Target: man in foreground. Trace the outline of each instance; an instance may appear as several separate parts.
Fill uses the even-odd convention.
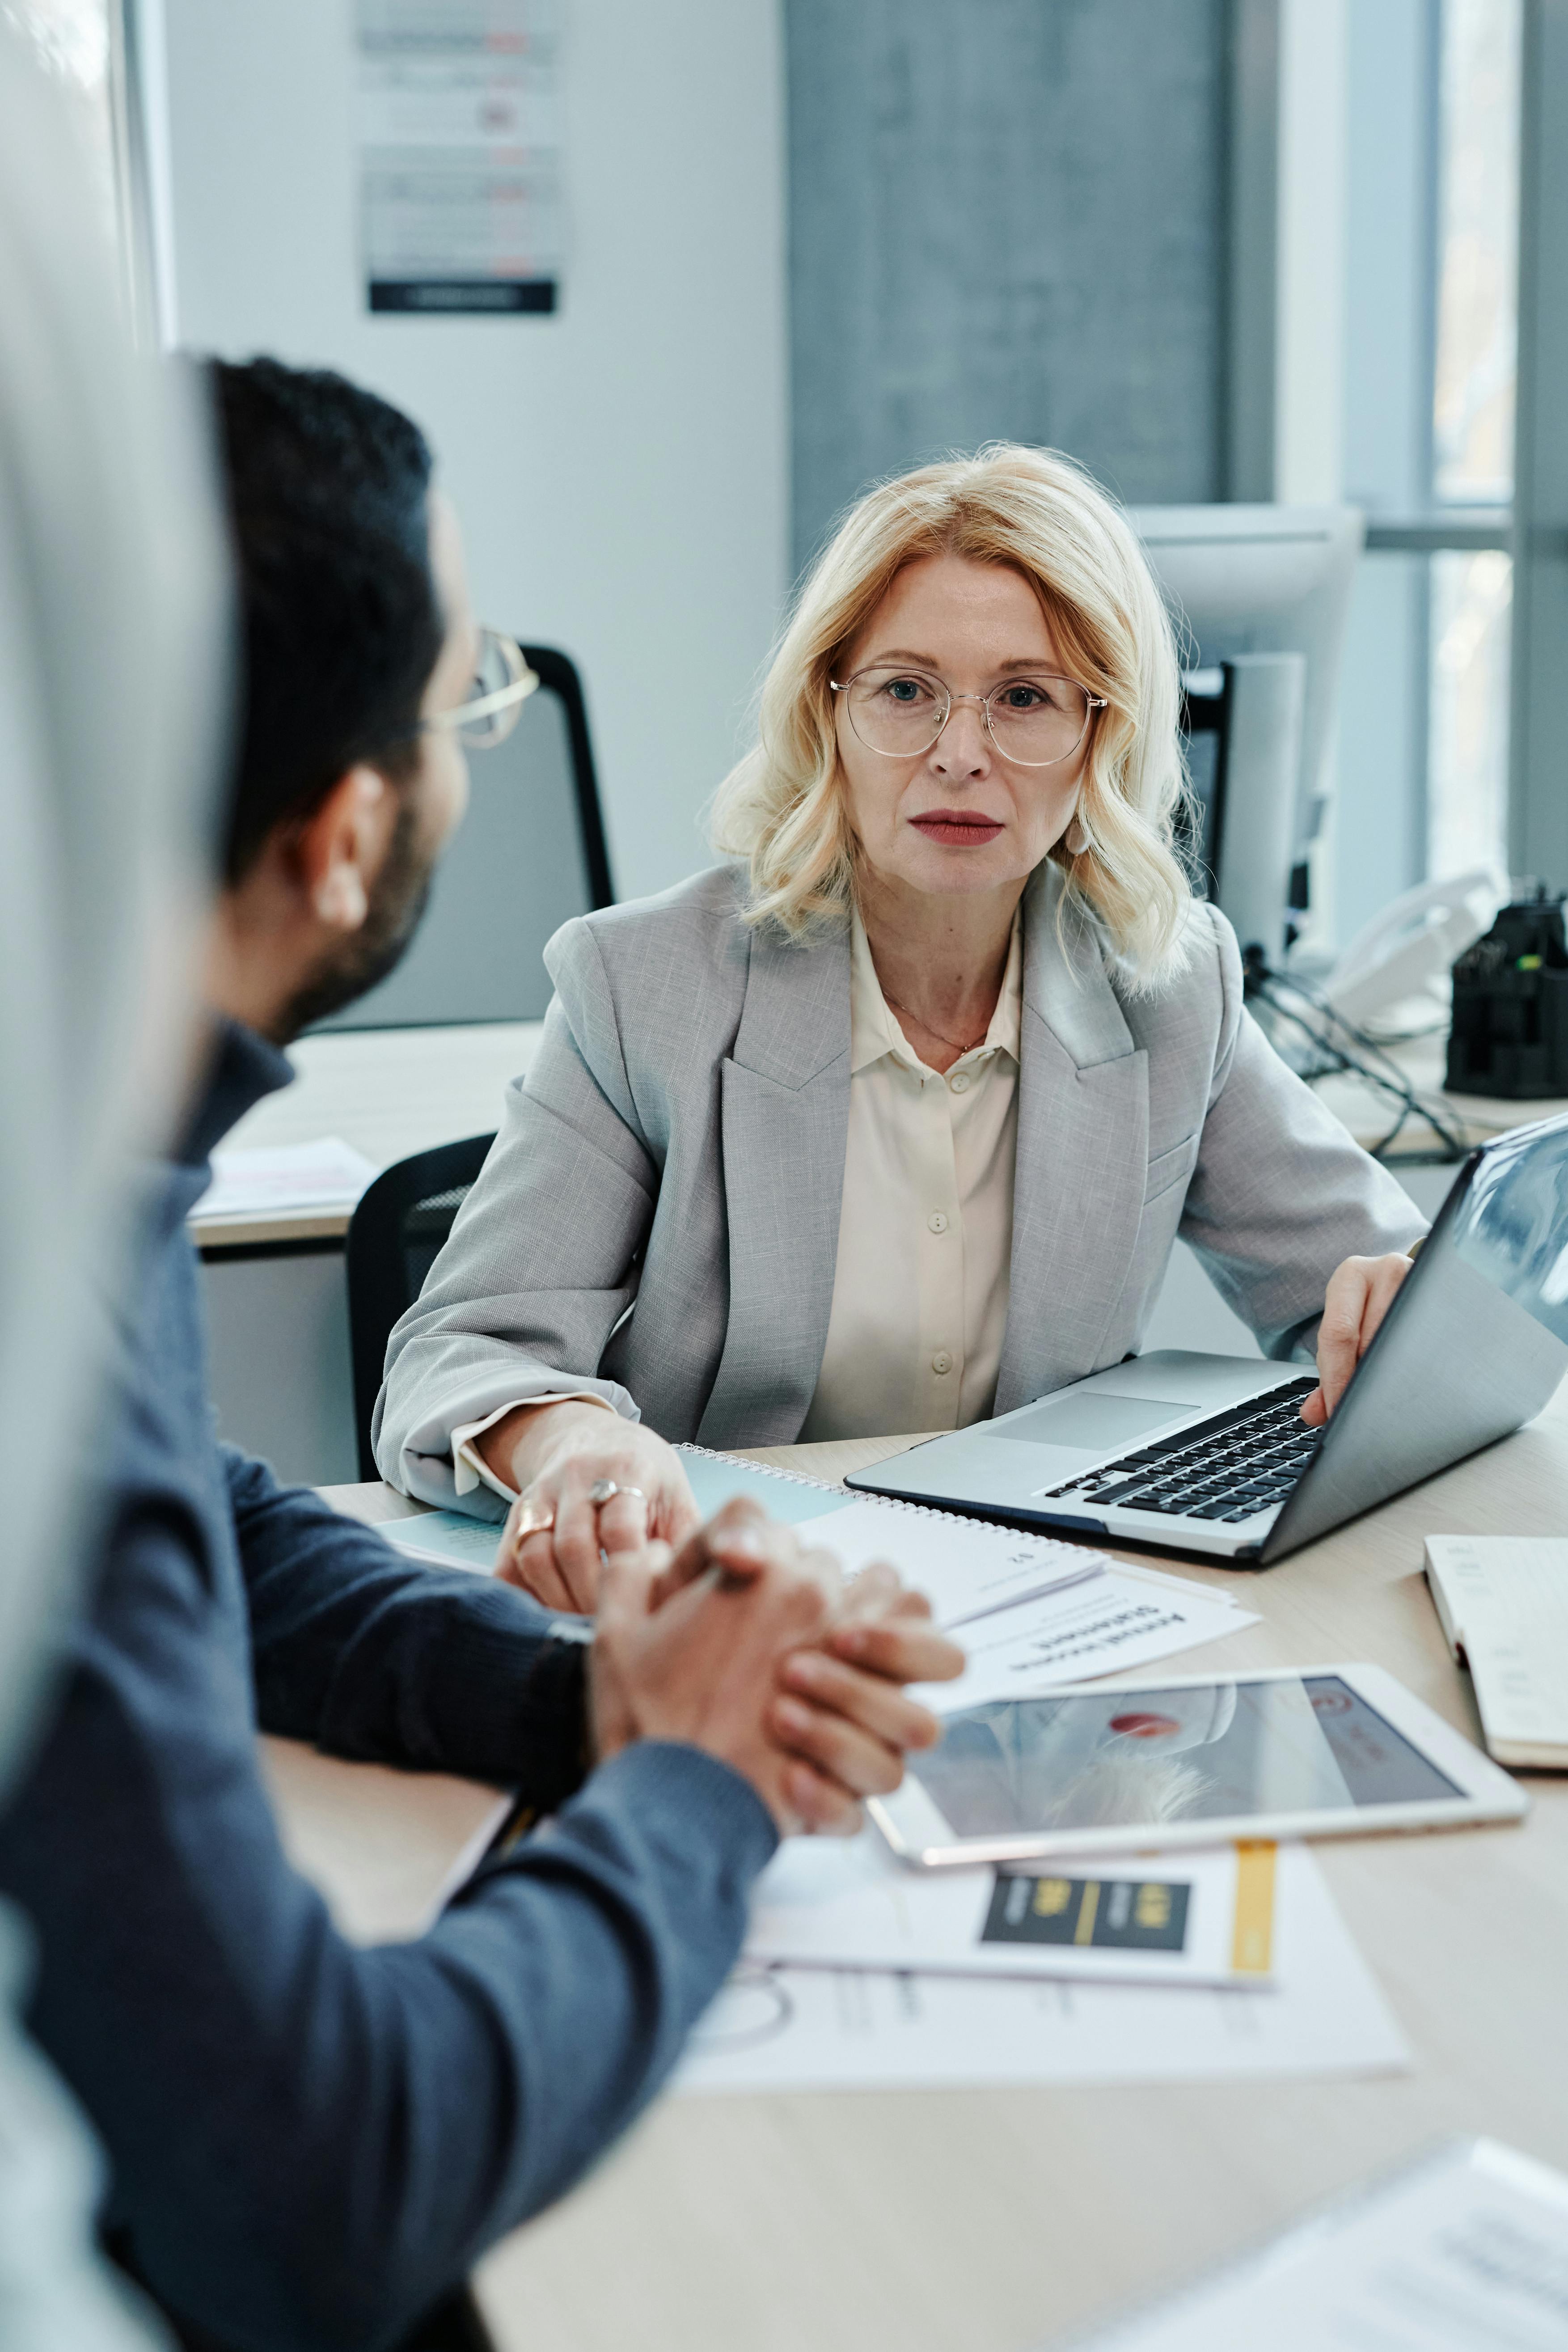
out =
[[[723,1515],[673,1559],[634,1539],[607,1558],[594,1640],[499,1582],[419,1568],[211,1435],[194,1259],[183,1230],[214,1145],[250,1104],[289,1075],[275,1045],[380,979],[414,929],[432,865],[467,793],[459,737],[476,654],[454,523],[428,488],[428,453],[407,420],[345,383],[260,363],[216,372],[246,629],[247,698],[206,992],[221,1020],[204,1097],[154,1193],[142,1312],[123,1338],[124,1427],[109,1447],[107,1542],[91,1612],[74,1641],[61,1709],[0,1827],[0,1886],[31,1912],[42,1947],[33,2027],[95,2120],[112,2159],[111,2241],[193,2345],[346,2351],[396,2343],[495,2237],[563,2191],[652,2095],[737,1953],[750,1886],[783,1832],[845,1824],[936,1727],[898,1685],[958,1671],[959,1657],[889,1577],[847,1612],[830,1564],[744,1509]],[[420,1943],[354,1949],[284,1859],[257,1766],[257,1725],[348,1756],[453,1772],[514,1789],[542,1826],[486,1864]],[[792,1659],[813,1643],[838,1654],[831,1707],[792,1685]]]

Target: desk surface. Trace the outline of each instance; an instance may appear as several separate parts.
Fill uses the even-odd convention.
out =
[[[1568,1779],[1532,1775],[1533,1814],[1521,1827],[1321,1843],[1317,1850],[1347,1920],[1388,1994],[1415,2054],[1404,2077],[1088,2088],[837,2094],[665,2100],[574,2198],[495,2251],[479,2273],[480,2297],[505,2352],[1025,2352],[1258,2239],[1313,2201],[1455,2132],[1487,2132],[1568,2168]],[[1568,1384],[1532,1426],[1240,1588],[1264,1622],[1180,1662],[1184,1671],[1373,1658],[1395,1673],[1450,1721],[1476,1735],[1468,1687],[1447,1656],[1420,1571],[1427,1532],[1568,1533]],[[408,1933],[488,1798],[457,1781],[405,1778],[268,1742],[269,1766],[291,1848],[356,1934]],[[756,1457],[837,1475],[899,1449],[898,1441],[769,1451]],[[371,1518],[413,1507],[374,1486],[330,1490],[340,1505]],[[1182,1573],[1235,1584],[1236,1573],[1185,1563]]]
[[[498,1127],[505,1085],[527,1070],[543,1024],[523,1022],[374,1031],[350,1031],[304,1037],[289,1049],[298,1074],[294,1085],[258,1102],[226,1139],[225,1150],[289,1146],[336,1135],[382,1170],[408,1155]],[[274,1210],[260,1215],[192,1219],[193,1236],[204,1250],[340,1239],[348,1230],[350,1209]]]
[[[291,1145],[335,1134],[383,1169],[405,1156],[497,1126],[503,1087],[528,1068],[542,1028],[538,1022],[341,1033],[303,1038],[289,1050],[299,1074],[294,1086],[256,1106],[226,1141],[231,1149]],[[1568,1111],[1568,1101],[1519,1104],[1442,1095],[1443,1040],[1434,1035],[1392,1050],[1415,1090],[1440,1103],[1447,1123],[1469,1144],[1530,1119]],[[349,1209],[274,1210],[263,1215],[192,1220],[195,1237],[205,1251],[341,1240],[349,1223]],[[1361,1142],[1370,1146],[1384,1138],[1397,1115],[1397,1105],[1360,1079],[1337,1076],[1319,1081],[1320,1095]],[[1439,1139],[1421,1119],[1411,1118],[1399,1139],[1399,1151],[1418,1157],[1439,1150]]]

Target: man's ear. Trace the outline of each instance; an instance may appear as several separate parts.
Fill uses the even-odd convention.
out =
[[[385,853],[395,815],[393,790],[376,769],[362,763],[345,772],[298,832],[294,850],[297,876],[315,919],[325,928],[345,935],[359,930],[367,917],[371,888]]]

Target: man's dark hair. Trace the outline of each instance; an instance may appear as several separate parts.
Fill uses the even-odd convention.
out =
[[[239,591],[243,655],[242,718],[230,785],[224,844],[225,879],[241,880],[279,820],[308,816],[349,767],[368,760],[395,779],[412,764],[411,731],[444,639],[444,624],[427,550],[431,452],[419,428],[389,404],[329,371],[300,371],[263,357],[244,364],[211,363]]]

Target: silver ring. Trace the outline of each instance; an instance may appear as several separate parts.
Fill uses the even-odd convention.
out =
[[[647,1507],[647,1498],[643,1490],[634,1485],[621,1485],[610,1478],[601,1476],[589,1486],[587,1496],[589,1503],[596,1507],[605,1506],[618,1496],[629,1496],[640,1500]]]

